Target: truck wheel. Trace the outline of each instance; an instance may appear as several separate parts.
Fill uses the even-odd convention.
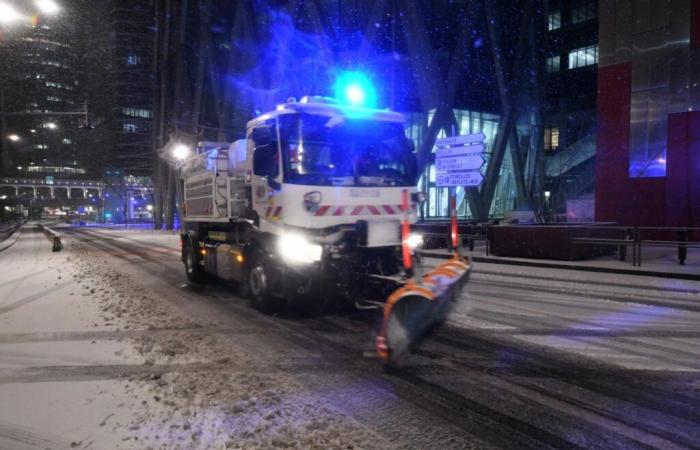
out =
[[[270,277],[271,275],[271,265],[268,258],[260,254],[256,254],[251,258],[248,270],[246,270],[245,289],[249,296],[251,304],[254,308],[266,314],[270,314],[276,311],[278,304],[275,297],[273,297],[271,288],[273,281]]]
[[[189,239],[185,244],[184,253],[184,261],[187,278],[190,282],[200,284],[204,282],[206,278],[206,274],[203,267],[199,263],[197,256],[194,250],[194,243]]]

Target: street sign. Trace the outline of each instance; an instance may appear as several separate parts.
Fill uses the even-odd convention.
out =
[[[436,148],[436,158],[451,157],[461,155],[479,155],[483,153],[486,147],[482,144],[475,144],[477,145],[459,146],[452,147],[446,148]]]
[[[482,182],[484,178],[482,174],[477,170],[473,171],[453,172],[436,173],[436,187],[470,187],[479,186]]]
[[[481,168],[484,162],[484,161],[480,155],[460,155],[452,157],[444,157],[436,158],[436,172],[442,172],[461,171],[470,170],[477,170]]]
[[[484,141],[486,136],[482,133],[436,139],[435,161],[436,181],[436,187],[478,187],[485,179],[479,171],[485,162],[481,156],[485,149]]]
[[[485,135],[482,133],[478,133],[474,134],[464,135],[436,139],[436,147],[447,147],[463,145],[468,145],[471,143],[482,143],[485,139]]]

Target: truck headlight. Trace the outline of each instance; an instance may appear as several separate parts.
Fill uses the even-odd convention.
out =
[[[317,244],[311,243],[308,239],[301,235],[293,233],[286,233],[281,235],[278,241],[278,251],[284,260],[291,263],[312,263],[320,260],[322,253],[322,246]]]
[[[421,234],[415,233],[411,233],[406,240],[407,245],[408,245],[411,250],[415,250],[423,246],[423,237]]]

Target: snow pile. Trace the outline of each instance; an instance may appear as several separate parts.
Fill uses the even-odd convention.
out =
[[[165,300],[148,291],[130,275],[119,272],[93,249],[82,243],[73,243],[70,247],[70,260],[75,280],[82,289],[82,293],[99,304],[103,323],[94,323],[94,327],[108,327],[125,334],[143,364],[140,369],[116,375],[127,379],[123,381],[126,397],[118,408],[128,410],[129,421],[116,421],[112,412],[101,417],[96,425],[122,438],[119,448],[181,449],[239,448],[246,449],[290,448],[318,449],[397,448],[346,415],[301,382],[298,375],[290,374],[273,363],[261,363],[260,355],[252,355],[231,344],[221,332],[221,324],[201,321],[184,313]]]

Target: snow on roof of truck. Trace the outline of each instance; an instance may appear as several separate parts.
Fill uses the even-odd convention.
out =
[[[404,123],[405,119],[403,115],[397,112],[388,110],[374,109],[339,104],[332,99],[325,97],[312,96],[314,97],[304,97],[299,101],[291,99],[286,103],[280,104],[274,111],[263,114],[249,121],[247,125],[248,128],[254,127],[259,124],[283,114],[299,113],[303,113],[327,116],[331,117],[335,116],[344,117],[351,119],[372,119],[380,121],[389,122]]]

